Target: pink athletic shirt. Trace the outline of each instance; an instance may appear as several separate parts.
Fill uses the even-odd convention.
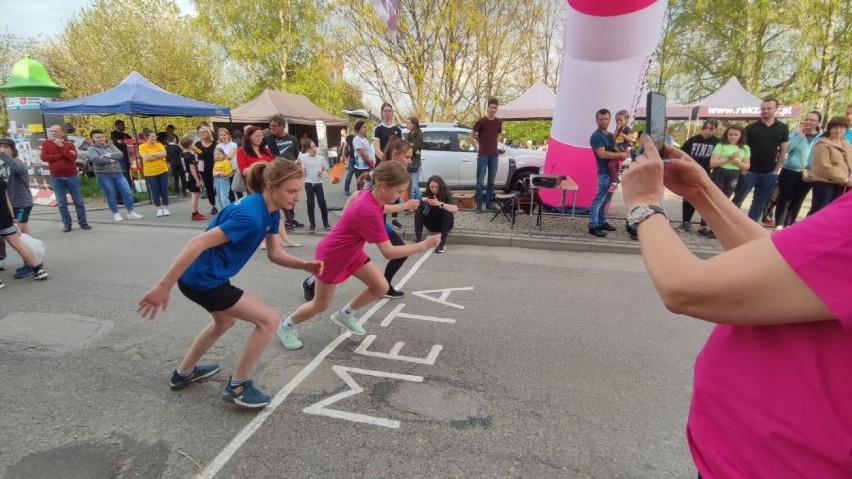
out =
[[[325,283],[332,284],[342,283],[370,259],[363,250],[366,243],[372,243],[376,244],[389,241],[389,237],[385,228],[382,213],[382,205],[378,203],[372,194],[372,190],[362,190],[357,193],[357,198],[345,208],[344,213],[329,233],[320,240],[315,251],[315,259],[325,262],[323,274],[317,277]]]
[[[849,479],[852,475],[852,228],[852,194],[846,194],[807,220],[772,235],[772,241],[789,266],[835,315],[836,320],[786,325],[752,327],[717,325],[695,364],[694,389],[687,427],[688,441],[695,464],[704,478],[792,478]]]

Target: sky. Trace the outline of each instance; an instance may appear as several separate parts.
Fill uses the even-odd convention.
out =
[[[46,36],[53,36],[60,32],[66,21],[82,8],[86,7],[91,4],[92,0],[0,0],[0,31],[7,31],[19,37],[40,39]],[[190,0],[175,0],[183,13],[194,14],[195,10]]]

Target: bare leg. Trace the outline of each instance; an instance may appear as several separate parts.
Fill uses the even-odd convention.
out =
[[[331,303],[337,285],[325,283],[316,278],[315,287],[315,294],[313,300],[303,304],[295,311],[290,315],[290,319],[294,324],[298,324],[308,320],[327,310]]]
[[[222,312],[213,313],[214,322],[203,330],[195,340],[186,355],[180,366],[182,371],[192,368],[200,358],[215,342],[228,329],[233,326],[235,317],[255,324],[255,328],[247,340],[232,375],[235,379],[246,379],[275,334],[275,330],[280,322],[280,316],[270,307],[249,293],[245,292],[238,302],[230,308]]]
[[[4,237],[8,245],[12,247],[22,258],[26,264],[32,267],[38,266],[40,264],[30,249],[30,248],[25,245],[19,234],[14,234],[9,236]]]
[[[376,300],[382,297],[388,290],[388,282],[383,275],[374,262],[370,261],[357,270],[353,275],[368,287],[358,294],[350,303],[353,309],[357,310],[365,307]]]
[[[283,215],[282,214],[279,224],[279,235],[284,243],[285,245],[294,246],[301,246],[300,244],[296,243],[290,239],[285,227]]]

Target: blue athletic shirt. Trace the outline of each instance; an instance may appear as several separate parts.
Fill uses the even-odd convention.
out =
[[[189,267],[180,278],[182,282],[195,290],[208,290],[221,286],[242,269],[268,234],[278,234],[280,213],[278,208],[270,214],[262,194],[251,194],[238,200],[222,210],[208,226],[207,231],[219,226],[229,241],[216,247],[205,250]]]

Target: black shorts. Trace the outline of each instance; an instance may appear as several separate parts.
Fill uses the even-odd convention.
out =
[[[18,223],[28,223],[28,219],[31,211],[32,210],[32,206],[28,207],[13,207],[13,214]]]
[[[10,236],[17,233],[17,228],[13,222],[13,218],[5,205],[0,205],[0,237]]]
[[[243,295],[244,291],[230,284],[229,281],[217,287],[206,290],[198,290],[193,288],[178,280],[178,286],[181,292],[190,300],[203,307],[209,312],[217,312],[224,311],[234,306],[240,299]]]
[[[195,178],[191,178],[187,181],[186,185],[186,189],[190,192],[193,193],[197,193],[201,192],[199,187],[196,183],[194,179]]]

